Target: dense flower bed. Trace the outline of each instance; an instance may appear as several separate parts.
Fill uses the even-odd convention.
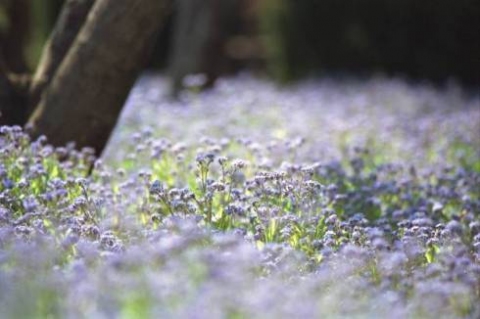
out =
[[[181,102],[163,102],[164,79],[149,75],[141,80],[133,91],[120,124],[103,159],[95,160],[90,150],[75,151],[71,146],[53,149],[43,138],[33,142],[17,127],[1,127],[0,136],[0,306],[2,317],[9,318],[330,318],[477,318],[480,314],[480,111],[478,98],[465,97],[456,87],[443,92],[425,86],[413,87],[400,81],[372,79],[364,83],[325,81],[304,83],[295,88],[277,88],[266,82],[245,78],[222,80],[214,91],[185,93]],[[95,170],[86,176],[92,162]]]

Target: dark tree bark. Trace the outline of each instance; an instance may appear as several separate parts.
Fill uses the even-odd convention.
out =
[[[42,95],[39,104],[28,122],[34,137],[45,134],[53,145],[63,145],[70,141],[75,141],[78,148],[89,146],[94,148],[97,155],[101,154],[116,123],[121,110],[131,88],[153,44],[155,37],[165,18],[166,10],[170,1],[166,0],[96,0],[85,23],[55,73],[51,82]]]
[[[59,17],[53,30],[47,42],[44,47],[40,61],[30,86],[28,111],[29,115],[37,105],[44,90],[50,83],[54,75],[74,41],[80,29],[83,25],[90,10],[95,0],[67,0],[64,4]]]

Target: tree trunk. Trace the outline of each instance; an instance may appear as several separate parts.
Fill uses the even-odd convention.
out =
[[[95,149],[96,155],[100,155],[116,122],[130,89],[142,67],[142,62],[151,48],[156,35],[165,17],[166,9],[170,1],[166,0],[96,0],[83,27],[57,70],[50,84],[45,90],[38,105],[29,121],[33,137],[45,134],[53,145],[63,145],[73,140],[78,148],[89,146]]]
[[[169,73],[172,82],[171,93],[172,97],[177,97],[178,93],[183,87],[183,80],[185,76],[189,74],[202,72],[201,61],[206,47],[208,47],[212,32],[213,6],[217,0],[177,0],[175,3],[174,30],[173,41],[169,58]]]
[[[62,8],[59,18],[57,20],[55,27],[43,49],[42,55],[38,66],[32,81],[29,94],[29,98],[28,113],[31,114],[37,105],[44,90],[50,83],[54,75],[67,53],[84,23],[89,12],[95,0],[67,0]]]
[[[183,77],[193,73],[201,73],[205,75],[206,79],[203,88],[211,87],[220,75],[231,73],[237,69],[238,61],[253,57],[255,53],[254,42],[245,36],[241,36],[242,30],[244,10],[248,7],[253,7],[253,0],[176,0],[173,30],[174,34],[169,57],[169,73],[171,80],[170,94],[176,98],[183,87]]]

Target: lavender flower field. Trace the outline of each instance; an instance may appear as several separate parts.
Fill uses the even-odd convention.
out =
[[[160,75],[145,75],[132,91],[119,124],[102,159],[94,159],[91,150],[74,151],[71,146],[52,148],[44,138],[32,142],[18,126],[0,128],[0,318],[437,318],[480,318],[480,97],[469,95],[453,84],[442,90],[423,84],[411,85],[399,79],[374,78],[367,80],[311,80],[285,88],[244,75],[219,81],[212,91],[197,92],[194,86],[175,103],[166,99],[167,81]],[[86,174],[91,163],[95,164],[91,175]]]

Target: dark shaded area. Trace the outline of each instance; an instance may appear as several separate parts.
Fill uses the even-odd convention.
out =
[[[30,13],[30,4],[28,0],[4,0],[0,2],[0,8],[3,12],[2,23],[0,29],[0,62],[3,68],[10,72],[20,73],[24,73],[28,71],[24,54],[24,48],[30,32],[31,18]]]
[[[167,63],[169,51],[169,45],[172,40],[173,26],[173,21],[174,15],[170,13],[166,18],[165,25],[163,29],[159,33],[158,37],[153,45],[152,57],[148,63],[147,68],[153,69],[157,69],[162,70],[167,68]]]
[[[304,0],[300,1],[286,0],[267,0],[267,10],[274,7],[273,13],[267,14],[264,25],[274,44],[274,67],[277,77],[287,80],[314,73],[327,72],[344,72],[365,74],[378,71],[396,75],[404,75],[414,78],[426,78],[436,81],[443,81],[453,76],[466,84],[478,84],[480,77],[480,1],[474,0],[343,0]]]
[[[30,82],[30,77],[27,75],[16,75],[12,74],[8,75],[0,66],[0,126],[3,125],[23,124],[27,115],[25,106],[27,102],[27,93]]]
[[[234,13],[218,9],[210,21],[211,35],[204,45],[201,67],[193,68],[191,72],[203,71],[224,74],[251,67],[260,68],[267,64],[277,79],[290,80],[311,75],[339,73],[370,74],[374,72],[381,72],[391,75],[402,75],[417,79],[428,79],[440,82],[453,76],[465,84],[474,85],[480,83],[480,0],[341,0],[236,0]],[[46,15],[48,29],[53,26],[63,1],[51,0],[46,2],[43,10],[32,8],[31,3],[25,0],[2,0],[0,5],[14,25],[0,39],[4,52],[9,51],[7,60],[22,57],[28,30],[40,27],[32,24],[38,15]],[[172,54],[178,55],[172,48],[175,35],[174,23],[179,13],[169,16],[165,29],[156,42],[154,54],[149,66],[164,70],[169,68]],[[26,70],[25,62],[18,59],[7,64],[17,72]],[[266,47],[269,54],[265,56],[261,48]],[[216,0],[205,4],[216,6]],[[263,26],[260,30],[256,27],[258,23]]]

